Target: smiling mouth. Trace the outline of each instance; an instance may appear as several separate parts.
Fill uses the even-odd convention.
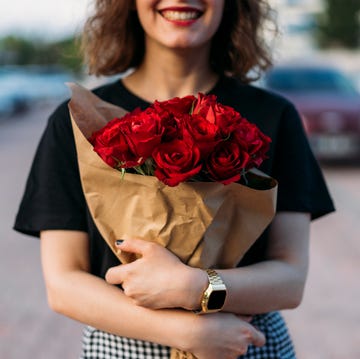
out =
[[[162,10],[158,12],[167,20],[172,21],[192,21],[197,19],[202,16],[202,12],[201,11],[195,10],[177,9],[179,10],[171,9],[165,9],[167,10]]]

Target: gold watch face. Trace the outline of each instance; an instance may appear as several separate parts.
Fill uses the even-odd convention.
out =
[[[217,291],[214,291],[210,294],[209,299],[207,305],[207,309],[210,310],[218,310],[222,308],[224,304],[226,296],[226,290],[221,290]]]

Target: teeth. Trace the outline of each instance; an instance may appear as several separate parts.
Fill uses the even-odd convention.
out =
[[[197,19],[198,17],[198,13],[195,11],[191,11],[187,12],[183,11],[163,11],[162,14],[166,19],[171,20],[177,21],[182,20],[190,20]]]

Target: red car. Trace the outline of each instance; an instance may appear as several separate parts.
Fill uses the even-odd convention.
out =
[[[265,87],[286,97],[294,103],[302,116],[305,129],[316,157],[320,160],[342,160],[347,159],[360,160],[360,94],[350,80],[344,73],[334,67],[314,65],[310,66],[302,65],[278,65],[271,70],[264,76],[264,83]]]

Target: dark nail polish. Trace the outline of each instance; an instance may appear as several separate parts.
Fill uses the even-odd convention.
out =
[[[124,241],[125,240],[116,240],[116,245],[121,245]]]

